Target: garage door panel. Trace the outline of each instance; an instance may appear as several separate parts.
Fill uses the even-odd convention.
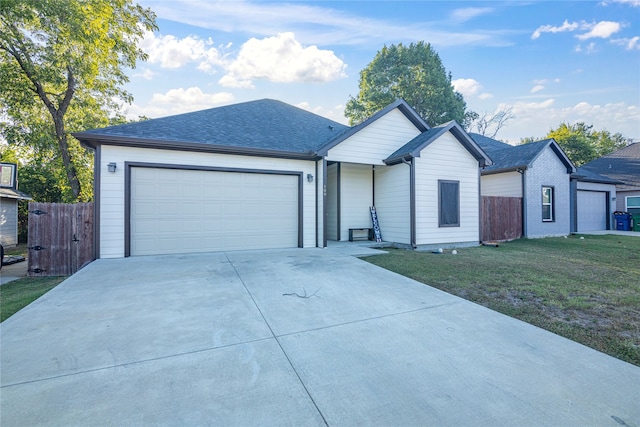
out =
[[[578,232],[586,231],[605,230],[607,227],[607,193],[596,191],[577,191],[577,228]]]
[[[147,168],[133,167],[131,171],[130,254],[135,255],[196,252],[226,250],[298,247],[298,175]]]

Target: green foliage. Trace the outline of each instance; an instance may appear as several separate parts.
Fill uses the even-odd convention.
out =
[[[437,53],[427,44],[422,41],[405,46],[401,43],[397,45],[385,46],[376,55],[371,63],[360,72],[359,93],[357,98],[350,97],[344,110],[352,125],[363,121],[398,98],[403,98],[432,127],[453,120],[463,124],[472,118],[465,116],[466,104],[461,94],[454,91],[451,81],[451,75],[447,73]]]
[[[593,129],[593,125],[588,125],[583,122],[579,122],[572,125],[565,123],[561,123],[557,129],[551,129],[545,138],[553,138],[560,146],[576,166],[580,166],[591,161],[624,147],[630,143],[630,140],[619,133],[612,134],[608,131],[604,130],[598,131]],[[528,138],[521,141],[521,143],[533,142],[535,138]]]
[[[134,68],[138,59],[146,59],[146,54],[136,46],[145,30],[155,30],[155,16],[152,11],[133,4],[127,0],[0,0],[0,75],[0,105],[2,116],[0,131],[8,143],[25,148],[32,157],[62,169],[63,176],[67,181],[64,193],[69,189],[74,201],[91,199],[91,155],[71,137],[70,133],[108,124],[110,115],[118,112],[120,102],[131,102],[131,95],[121,87],[129,80],[124,70]]]

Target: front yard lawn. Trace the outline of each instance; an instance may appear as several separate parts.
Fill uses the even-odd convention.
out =
[[[443,254],[395,249],[390,249],[388,254],[362,258],[369,262],[545,329],[636,365],[640,366],[640,237],[608,235],[604,236],[586,235],[563,238],[523,239],[501,244],[497,247],[459,248],[456,256],[445,250]]]
[[[5,284],[0,287],[0,323],[46,293],[63,281],[67,277],[26,277]]]

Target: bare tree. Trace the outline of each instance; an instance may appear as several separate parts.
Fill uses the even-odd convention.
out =
[[[502,110],[499,110],[491,114],[486,112],[476,118],[472,122],[470,127],[475,127],[478,133],[489,138],[495,138],[500,129],[511,119],[515,118],[512,107],[508,107]]]

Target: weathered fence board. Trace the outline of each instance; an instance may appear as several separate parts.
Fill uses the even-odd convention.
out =
[[[516,239],[522,237],[522,198],[516,197],[505,197],[483,196],[481,208],[481,241],[504,241]]]
[[[64,204],[50,203],[37,203],[33,202],[29,204],[28,229],[28,268],[29,276],[64,276],[72,274],[94,259],[93,213],[94,209],[93,203]]]

